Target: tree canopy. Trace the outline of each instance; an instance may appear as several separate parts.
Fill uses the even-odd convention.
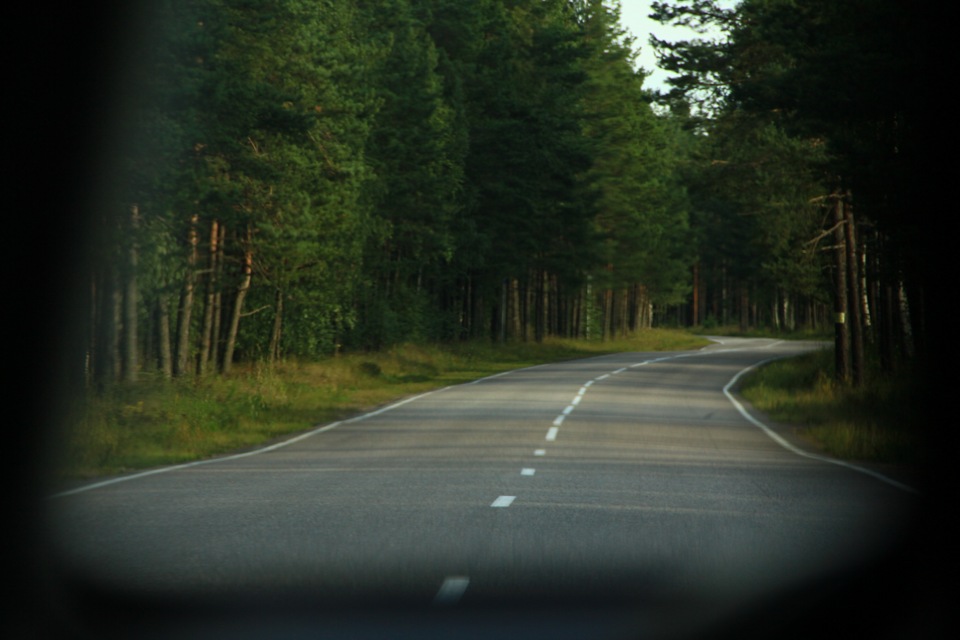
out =
[[[714,322],[781,328],[830,326],[839,271],[834,230],[849,229],[855,303],[868,339],[883,343],[891,363],[918,345],[924,298],[913,199],[919,173],[924,90],[914,74],[922,55],[908,46],[922,29],[919,18],[899,3],[688,0],[652,3],[654,19],[691,27],[691,40],[653,43],[663,67],[675,73],[669,93],[652,94],[635,62],[637,46],[620,25],[619,3],[596,0],[371,0],[274,0],[253,4],[239,0],[167,1],[148,4],[128,60],[122,115],[112,137],[112,187],[98,205],[95,259],[87,267],[85,373],[89,380],[133,379],[144,370],[172,376],[227,371],[235,360],[323,357],[343,349],[375,349],[400,342],[474,339],[539,340],[552,335],[602,338],[661,323],[703,326]],[[833,203],[843,201],[845,219],[838,224]]]

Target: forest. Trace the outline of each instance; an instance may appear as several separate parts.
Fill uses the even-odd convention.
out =
[[[619,3],[586,0],[164,0],[145,4],[130,32],[99,164],[108,167],[97,187],[97,206],[75,277],[81,315],[72,373],[89,384],[136,380],[147,373],[171,377],[227,374],[236,362],[323,358],[345,351],[374,350],[405,342],[540,341],[551,336],[609,339],[654,326],[764,328],[775,331],[820,330],[835,335],[838,378],[858,383],[868,350],[891,372],[927,352],[932,260],[921,227],[928,91],[915,71],[922,66],[921,17],[898,1],[686,0],[652,3],[655,20],[690,27],[689,41],[637,43],[619,23]],[[634,61],[641,46],[655,46],[663,68],[673,73],[670,91],[652,91]]]

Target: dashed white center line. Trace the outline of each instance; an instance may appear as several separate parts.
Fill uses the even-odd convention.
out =
[[[526,476],[533,476],[535,473],[535,469],[531,468],[523,468],[521,471],[521,475]]]
[[[494,507],[509,507],[512,503],[515,500],[516,496],[500,496],[489,506]]]
[[[547,450],[543,449],[538,449],[534,451],[534,456],[545,456]]]
[[[571,406],[575,406],[579,404],[582,399],[583,395],[579,395],[575,397],[574,397],[571,403]]]
[[[594,380],[598,381],[606,379],[610,377],[610,374],[604,374],[598,377]]]
[[[563,422],[566,416],[566,414],[561,414],[553,421],[553,425],[559,427]]]
[[[434,605],[452,605],[457,603],[469,584],[469,578],[461,576],[453,576],[445,579],[433,601]]]
[[[546,435],[546,440],[551,441],[557,440],[556,439],[558,431],[558,427],[553,426],[549,429]]]
[[[619,374],[624,372],[628,369],[625,367],[623,367],[612,372],[615,376],[615,374]]]

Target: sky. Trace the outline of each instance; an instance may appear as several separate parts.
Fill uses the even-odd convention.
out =
[[[656,67],[656,60],[653,49],[649,43],[649,37],[651,33],[662,39],[673,41],[690,39],[698,36],[693,30],[686,28],[665,26],[651,20],[647,17],[650,12],[651,0],[621,0],[621,25],[635,37],[634,47],[640,49],[640,54],[637,61],[640,67],[651,73],[644,83],[645,88],[666,90],[665,79],[670,75]]]
[[[686,29],[679,29],[665,26],[651,20],[647,17],[650,12],[650,0],[621,0],[621,25],[635,37],[634,48],[639,47],[640,51],[637,61],[640,67],[651,73],[645,82],[646,88],[665,88],[664,81],[668,74],[656,68],[656,61],[653,48],[649,45],[649,37],[651,33],[662,39],[674,39],[689,38],[692,32]]]

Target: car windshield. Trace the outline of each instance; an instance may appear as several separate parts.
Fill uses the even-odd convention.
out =
[[[883,609],[871,622],[888,630],[908,627],[894,606],[927,567],[922,540],[936,456],[927,425],[941,377],[932,374],[939,320],[914,207],[921,110],[891,85],[921,92],[915,55],[903,55],[895,33],[917,39],[919,18],[894,3],[685,0],[646,3],[554,0],[273,0],[136,3],[99,26],[113,44],[90,102],[96,151],[76,150],[88,163],[65,234],[63,263],[47,269],[56,308],[43,318],[50,353],[32,392],[41,396],[42,452],[30,496],[32,552],[54,632],[168,637],[194,634],[371,636],[695,637],[785,630],[812,632],[815,610],[850,619],[854,593]]]

